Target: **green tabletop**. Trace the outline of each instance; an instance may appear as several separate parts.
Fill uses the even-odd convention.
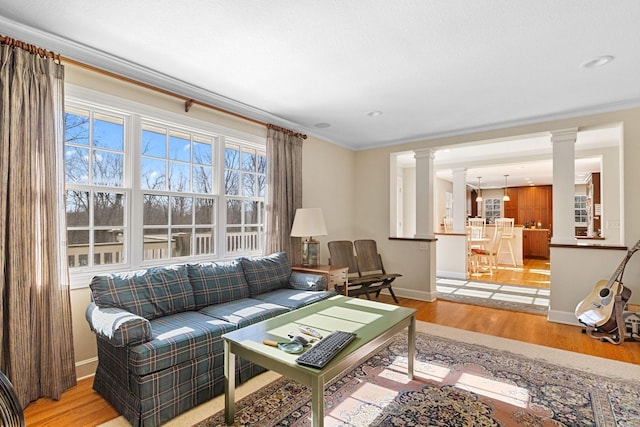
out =
[[[321,426],[323,422],[323,396],[324,384],[343,372],[356,366],[362,358],[374,352],[405,327],[409,329],[408,376],[413,378],[413,361],[415,354],[415,316],[416,310],[370,300],[338,296],[330,298],[253,325],[248,326],[223,335],[225,347],[225,417],[228,424],[232,424],[235,413],[234,391],[235,387],[235,354],[311,387],[312,391],[312,421],[314,426]],[[299,334],[298,325],[310,326],[325,336],[337,330],[357,333],[357,337],[321,370],[298,365],[294,360],[300,355],[286,353],[274,347],[268,346],[262,343],[264,339],[279,342],[289,340],[288,333]]]

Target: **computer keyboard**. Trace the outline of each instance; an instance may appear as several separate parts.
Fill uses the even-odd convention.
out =
[[[310,349],[306,351],[296,359],[296,362],[301,365],[318,369],[321,369],[341,351],[345,347],[357,337],[355,333],[340,331],[335,331],[314,344]]]

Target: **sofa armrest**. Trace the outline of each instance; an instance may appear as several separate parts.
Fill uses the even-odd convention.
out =
[[[311,291],[326,291],[328,286],[327,280],[325,276],[323,275],[293,271],[292,272],[289,281],[289,288],[300,290]]]
[[[109,307],[102,308],[91,302],[87,308],[85,314],[92,331],[116,347],[122,347],[146,342],[152,340],[151,326],[148,320],[125,310],[119,308]]]

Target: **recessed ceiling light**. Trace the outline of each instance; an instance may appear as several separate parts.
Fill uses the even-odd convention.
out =
[[[382,111],[376,110],[372,111],[367,112],[367,116],[372,117],[377,117],[382,115],[383,114]]]
[[[327,128],[331,126],[329,123],[321,122],[319,123],[314,124],[314,127],[319,128]]]
[[[614,57],[610,55],[603,55],[605,56],[600,56],[592,59],[585,62],[580,65],[583,68],[596,68],[607,64],[612,61]]]

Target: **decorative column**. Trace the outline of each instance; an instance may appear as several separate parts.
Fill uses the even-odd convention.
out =
[[[552,224],[552,231],[553,235],[551,243],[560,244],[573,244],[576,242],[575,235],[575,213],[574,208],[575,186],[575,145],[577,137],[577,128],[551,131],[551,139],[553,151],[553,179],[552,202],[553,207]]]
[[[425,238],[430,239],[434,238],[434,169],[433,165],[434,155],[434,150],[430,149],[414,150],[416,162],[416,231],[415,238]]]
[[[466,202],[466,169],[453,169],[453,233],[465,233]]]

